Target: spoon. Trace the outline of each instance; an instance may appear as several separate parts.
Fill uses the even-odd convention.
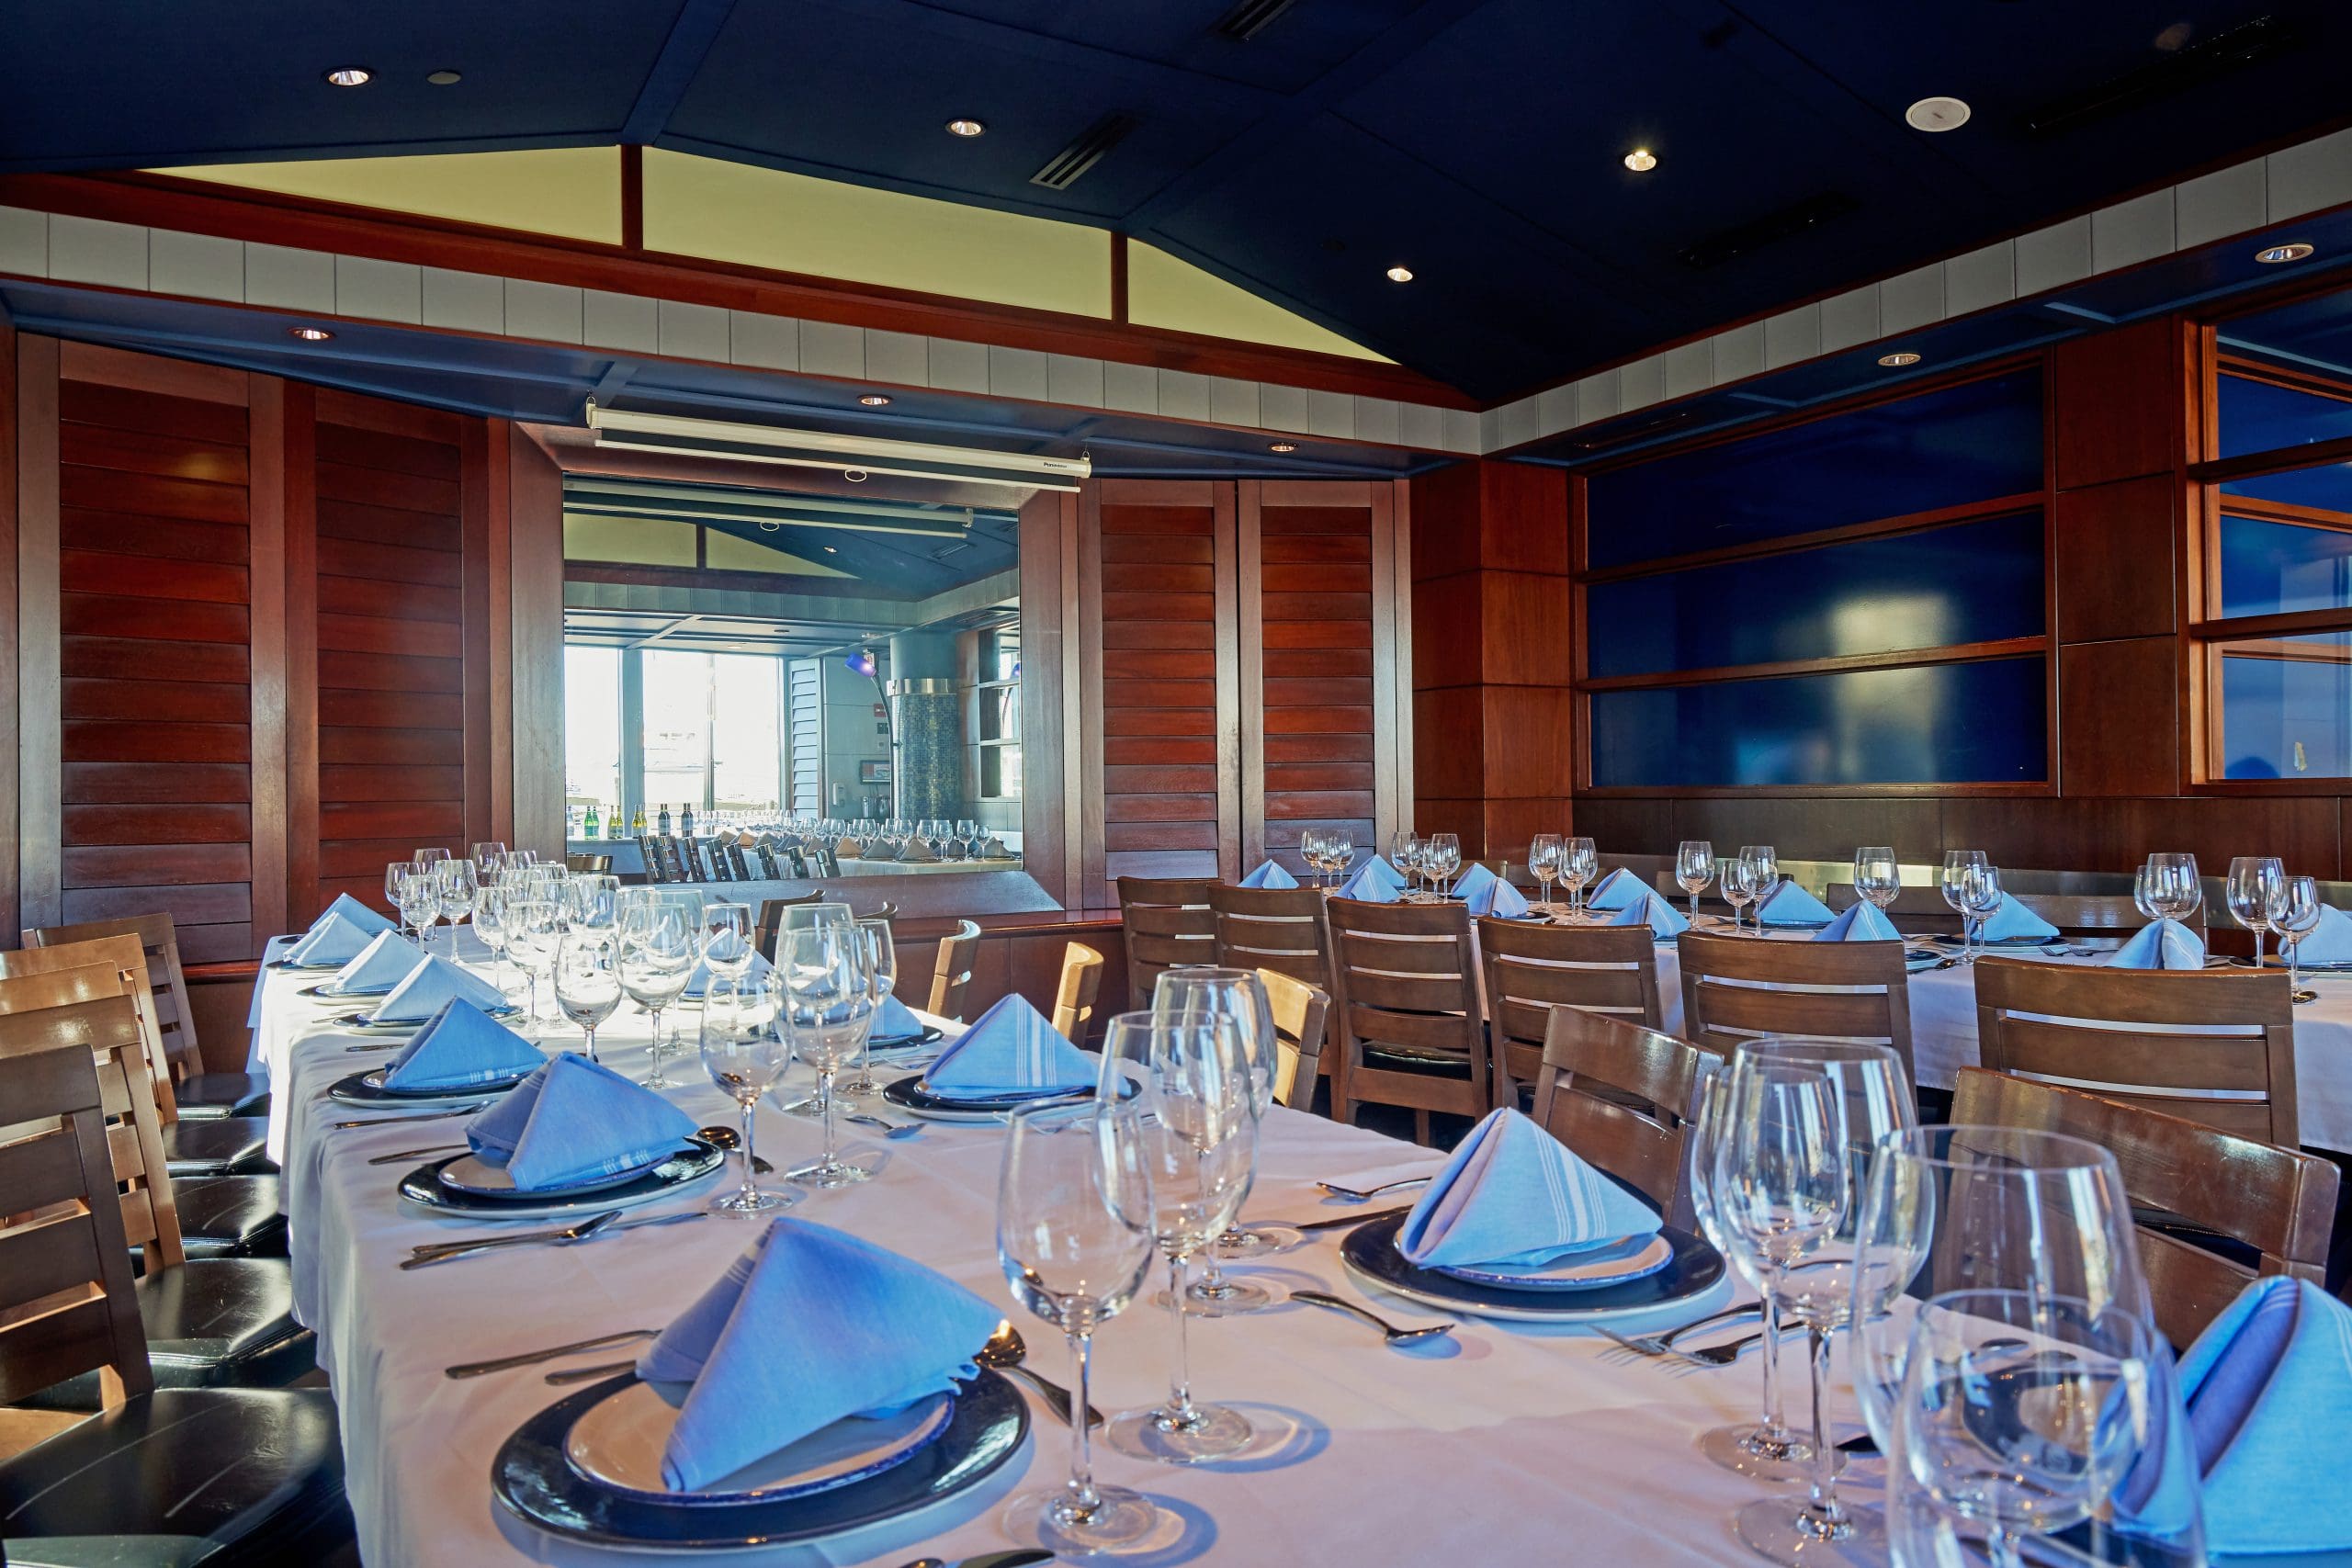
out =
[[[873,1116],[854,1112],[843,1114],[845,1121],[880,1130],[886,1137],[901,1140],[918,1135],[924,1130],[920,1123],[899,1123]]]
[[[1412,1328],[1398,1327],[1366,1309],[1336,1296],[1314,1291],[1292,1291],[1292,1298],[1340,1312],[1368,1323],[1382,1331],[1388,1345],[1395,1346],[1413,1344],[1452,1333],[1456,1325],[1449,1322]]]
[[[741,1136],[736,1130],[720,1125],[696,1128],[693,1136],[721,1151],[733,1152],[741,1146]],[[752,1158],[753,1170],[759,1174],[771,1174],[775,1169],[774,1165],[764,1157],[754,1155]]]
[[[1432,1179],[1435,1172],[1388,1181],[1365,1190],[1355,1190],[1327,1181],[1318,1181],[1314,1184],[1328,1195],[1350,1201],[1368,1201],[1382,1193],[1407,1187],[1427,1183]]]
[[[397,1266],[404,1270],[425,1267],[486,1251],[513,1246],[548,1245],[566,1246],[591,1239],[619,1217],[620,1210],[609,1210],[556,1232],[454,1244],[435,1250],[416,1252]]]
[[[1018,1330],[1006,1321],[973,1358],[981,1365],[1003,1371],[1018,1379],[1042,1398],[1066,1425],[1073,1423],[1073,1401],[1070,1393],[1023,1365],[1026,1345]],[[1089,1427],[1099,1426],[1104,1421],[1101,1412],[1090,1404],[1086,1412]]]

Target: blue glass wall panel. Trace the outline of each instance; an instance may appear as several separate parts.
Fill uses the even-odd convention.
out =
[[[2224,514],[2221,522],[2221,615],[2225,617],[2328,609],[2352,605],[2352,534]]]
[[[2232,780],[2352,776],[2352,633],[2330,633],[2283,639],[2292,644],[2335,651],[2335,659],[2287,660],[2225,653],[2222,660],[2223,776]]]
[[[1587,592],[1589,671],[1601,677],[1911,649],[2038,635],[2044,629],[2043,521],[2038,513],[1590,586]]]
[[[1587,481],[1588,558],[1590,567],[1606,568],[2038,491],[2043,484],[2041,395],[2038,372],[2021,371],[1871,407],[1737,441],[1593,475]]]
[[[2228,481],[2221,487],[2223,495],[2240,495],[2333,512],[2352,513],[2352,468],[2342,464],[2322,464],[2314,467]]]
[[[2229,457],[2352,435],[2352,402],[2229,375],[2217,377],[2220,456]]]
[[[1591,764],[1595,785],[1650,788],[2040,782],[2047,779],[2045,662],[2039,657],[1594,694],[1591,698]]]

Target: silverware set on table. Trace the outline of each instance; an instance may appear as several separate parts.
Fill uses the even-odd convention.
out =
[[[605,1234],[695,1221],[707,1217],[702,1209],[622,1221],[620,1209],[608,1209],[563,1227],[440,1243],[419,1244],[399,1266],[404,1271],[483,1252],[514,1247],[541,1245],[568,1246],[585,1242]]]

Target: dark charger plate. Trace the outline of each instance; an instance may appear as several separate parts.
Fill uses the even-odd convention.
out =
[[[938,1027],[926,1025],[917,1034],[888,1038],[876,1037],[870,1041],[870,1048],[875,1051],[893,1051],[910,1049],[936,1042],[944,1038],[944,1032]]]
[[[1050,1100],[1089,1098],[1095,1092],[1091,1087],[1049,1093],[1035,1093],[1015,1097],[947,1100],[922,1087],[923,1079],[919,1074],[894,1080],[884,1087],[883,1099],[904,1110],[963,1115],[990,1115],[1006,1113],[1023,1106]]]
[[[1345,1234],[1341,1246],[1344,1261],[1368,1278],[1425,1301],[1436,1297],[1474,1314],[1486,1309],[1514,1317],[1557,1317],[1566,1322],[1589,1315],[1631,1312],[1690,1299],[1711,1289],[1724,1276],[1725,1263],[1721,1254],[1703,1238],[1670,1226],[1660,1231],[1674,1243],[1674,1256],[1664,1269],[1637,1279],[1586,1290],[1522,1289],[1480,1284],[1409,1263],[1396,1248],[1396,1235],[1408,1216],[1400,1215],[1360,1226]]]
[[[492,1196],[449,1188],[439,1181],[440,1168],[463,1156],[454,1155],[419,1166],[401,1179],[398,1189],[402,1197],[441,1213],[476,1214],[485,1218],[514,1217],[516,1211],[527,1211],[534,1218],[554,1211],[591,1213],[651,1200],[690,1184],[718,1170],[727,1158],[725,1152],[695,1139],[688,1139],[668,1158],[625,1183],[591,1189]]]
[[[986,1370],[957,1392],[950,1424],[939,1438],[911,1459],[868,1479],[802,1497],[729,1505],[654,1502],[616,1492],[581,1475],[565,1456],[566,1438],[573,1423],[590,1407],[637,1381],[631,1371],[569,1395],[527,1420],[503,1445],[492,1464],[492,1485],[499,1503],[524,1520],[564,1538],[604,1546],[660,1551],[721,1551],[815,1540],[887,1520],[937,1504],[977,1485],[1020,1450],[1029,1426],[1023,1396],[1000,1373]]]

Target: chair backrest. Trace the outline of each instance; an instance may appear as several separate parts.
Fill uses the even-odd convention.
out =
[[[613,857],[608,853],[595,854],[568,852],[565,857],[567,870],[576,874],[609,874]]]
[[[1953,1123],[2013,1127],[2072,1134],[2102,1145],[2115,1154],[2140,1224],[2140,1248],[2159,1328],[2177,1346],[2185,1347],[2257,1276],[2283,1274],[2324,1283],[2339,1177],[2332,1162],[2098,1095],[1977,1067],[1958,1074],[1952,1113]],[[2182,1235],[2182,1231],[2227,1239],[2259,1255],[2252,1269]]]
[[[1904,945],[1899,942],[1819,942],[1771,940],[1702,933],[1693,930],[1678,939],[1686,1037],[1703,1047],[1727,1056],[1746,1039],[1772,1035],[1794,1035],[1887,1043],[1894,1048],[1916,1085]]]
[[[1288,975],[1269,968],[1256,971],[1267,990],[1275,1027],[1278,1056],[1273,1098],[1283,1106],[1304,1110],[1311,1106],[1319,1072],[1330,1002],[1327,992]]]
[[[755,942],[759,952],[771,962],[775,962],[780,934],[790,919],[790,911],[825,901],[827,894],[820,887],[803,896],[763,899],[760,907],[755,928]]]
[[[1907,935],[1958,935],[1961,928],[1958,915],[1943,898],[1939,886],[1901,886],[1884,911],[1896,931]],[[1841,912],[1860,898],[1851,882],[1832,882],[1826,887],[1824,902],[1834,911]]]
[[[2150,919],[2140,911],[2133,897],[2128,895],[2098,895],[2013,893],[2018,904],[2057,928],[2065,937],[2128,935],[2148,923]],[[2201,902],[2197,909],[2182,920],[2202,939],[2206,934],[2206,909]]]
[[[153,1390],[153,1380],[133,1285],[106,1124],[104,1095],[91,1051],[77,1044],[0,1056],[0,1100],[9,1124],[0,1151],[0,1404],[8,1404],[95,1368],[101,1372],[101,1401],[109,1407]]]
[[[940,941],[927,1010],[943,1018],[962,1019],[966,993],[970,983],[982,931],[973,920],[962,919],[955,932]]]
[[[1974,965],[1980,1064],[1988,1068],[2069,1085],[2292,1149],[2299,1144],[2291,994],[2287,974],[2232,970],[2156,971],[2057,964],[2023,959],[1986,958]]]
[[[1053,1028],[1070,1041],[1083,1044],[1095,1011],[1096,1001],[1105,961],[1101,952],[1076,942],[1066,944],[1057,990],[1050,1018]]]
[[[110,1164],[121,1190],[119,1224],[130,1246],[144,1247],[149,1271],[179,1265],[185,1253],[149,1066],[150,1041],[139,1013],[136,973],[110,965],[95,965],[0,980],[0,1057],[77,1045],[95,1058],[106,1113],[116,1122],[108,1138]],[[0,1107],[0,1118],[15,1120],[14,1106]],[[0,1195],[0,1209],[14,1201]]]
[[[684,871],[673,846],[665,837],[655,835],[639,836],[638,840],[649,882],[658,884],[676,882],[684,879]]]
[[[1334,1004],[1340,1015],[1339,1042],[1352,1053],[1366,1046],[1467,1064],[1475,1101],[1489,1104],[1491,1082],[1470,919],[1464,907],[1451,903],[1384,904],[1334,897],[1328,908],[1333,949]]]
[[[1479,941],[1486,969],[1487,1008],[1498,1053],[1511,1044],[1526,1048],[1528,1071],[1513,1075],[1532,1082],[1534,1059],[1540,1057],[1552,1008],[1566,1006],[1618,1016],[1647,1028],[1659,1028],[1662,1019],[1655,938],[1648,926],[1556,926],[1490,918],[1478,921]]]
[[[1216,922],[1208,899],[1215,879],[1120,876],[1116,881],[1124,933],[1129,999],[1136,1006],[1148,1006],[1159,973],[1171,966],[1216,963]]]
[[[1688,1193],[1683,1190],[1684,1142],[1699,1086],[1721,1060],[1709,1051],[1622,1018],[1563,1006],[1550,1012],[1535,1092],[1533,1117],[1554,1137],[1596,1168],[1636,1189],[1656,1204],[1668,1223],[1688,1230],[1695,1228]]]
[[[122,935],[138,936],[147,957],[147,977],[153,996],[153,1015],[163,1042],[170,1079],[175,1082],[203,1070],[173,917],[165,911],[141,916],[29,930],[24,933],[25,946],[45,947]]]
[[[1314,888],[1250,888],[1213,883],[1207,890],[1215,934],[1215,964],[1226,967],[1271,969],[1319,987],[1329,985],[1329,939],[1324,894]]]
[[[151,983],[146,951],[137,935],[127,934],[60,943],[54,946],[0,951],[0,981],[94,967],[122,971],[134,976],[134,997],[146,1043],[147,1066],[153,1085],[162,1125],[168,1126],[177,1120],[175,1101],[170,1089],[168,1056],[155,1015],[156,990]]]

